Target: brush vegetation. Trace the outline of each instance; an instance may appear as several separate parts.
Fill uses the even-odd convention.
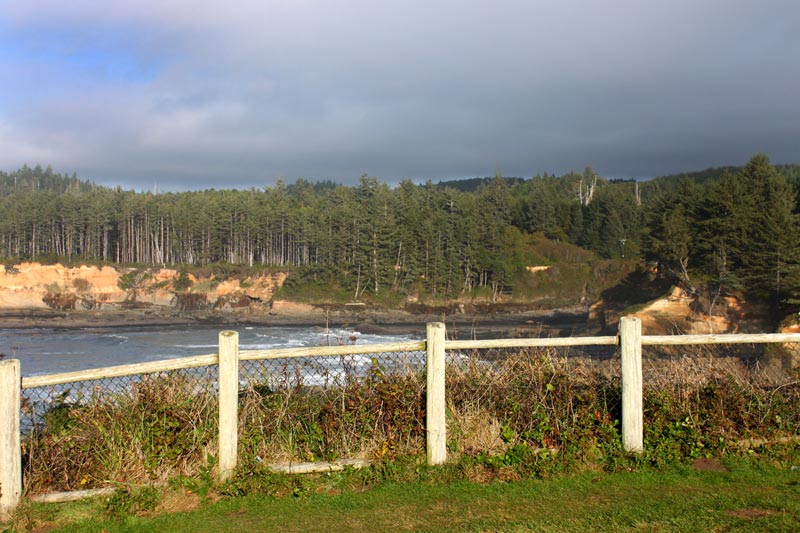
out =
[[[451,461],[469,463],[476,478],[546,477],[556,473],[589,470],[615,470],[629,461],[620,444],[620,383],[618,363],[611,359],[575,355],[568,358],[551,351],[518,351],[477,355],[461,354],[447,369],[448,445]],[[182,371],[145,377],[113,392],[99,390],[77,402],[55,401],[23,440],[26,493],[81,489],[118,484],[149,484],[179,477],[196,478],[213,469],[216,450],[217,410],[213,381]],[[298,370],[290,369],[253,379],[240,392],[239,471],[226,490],[245,493],[258,486],[270,463],[367,458],[387,466],[404,458],[425,456],[424,375],[413,367],[392,371],[376,359],[364,376],[347,375],[324,387],[304,385]],[[697,458],[716,458],[748,454],[751,447],[797,435],[800,428],[800,383],[792,376],[776,379],[737,358],[706,352],[690,356],[649,359],[645,367],[645,450],[640,462],[658,467]]]

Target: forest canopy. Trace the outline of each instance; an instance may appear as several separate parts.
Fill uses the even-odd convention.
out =
[[[527,179],[501,177],[438,184],[403,181],[394,188],[365,174],[355,186],[303,181],[247,190],[209,190],[158,194],[103,187],[46,169],[25,167],[10,173],[0,172],[0,254],[7,260],[73,260],[154,265],[199,265],[217,262],[290,268],[317,279],[332,279],[358,297],[366,293],[422,291],[435,295],[455,296],[484,288],[496,294],[512,291],[519,272],[534,263],[549,264],[555,261],[531,250],[530,239],[547,239],[588,250],[597,258],[639,260],[653,265],[661,275],[692,290],[743,291],[776,304],[800,304],[800,165],[772,166],[764,154],[756,154],[744,168],[729,167],[641,182],[603,179],[590,168],[561,176],[542,175]]]

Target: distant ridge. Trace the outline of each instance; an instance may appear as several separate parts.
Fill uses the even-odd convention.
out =
[[[50,165],[43,169],[39,164],[32,168],[26,165],[15,171],[8,173],[0,171],[0,196],[32,191],[46,191],[61,194],[68,192],[83,192],[95,190],[99,187],[92,181],[78,179],[77,174],[73,173],[71,176],[54,172]]]
[[[657,177],[649,181],[663,183],[672,182],[676,182],[683,178],[688,178],[694,181],[698,184],[703,184],[710,181],[714,181],[719,179],[726,174],[734,174],[740,172],[745,166],[723,166],[721,167],[713,167],[698,171],[673,174]],[[775,169],[792,182],[796,183],[800,183],[800,164],[787,164],[785,165],[774,165]]]
[[[441,188],[450,188],[458,190],[462,192],[474,192],[487,185],[496,179],[495,177],[485,177],[481,178],[472,178],[453,180],[440,181],[436,183],[436,187]],[[512,186],[516,184],[526,181],[526,178],[516,177],[502,177],[501,179],[505,181],[508,186]]]
[[[92,181],[79,179],[76,173],[71,174],[54,172],[51,166],[43,168],[40,164],[33,167],[25,165],[19,169],[9,172],[0,171],[0,196],[31,191],[47,191],[59,194],[70,192],[82,192],[102,190],[113,191],[122,191],[120,186],[112,187],[99,185]],[[687,178],[699,185],[718,180],[726,174],[735,174],[742,170],[744,166],[721,166],[695,171],[664,175],[649,179],[641,179],[641,183],[659,184],[668,188],[674,187],[683,178]],[[493,182],[498,177],[478,177],[462,179],[442,180],[435,183],[434,187],[441,189],[449,188],[468,193],[476,192]],[[311,181],[300,179],[294,183],[285,185],[288,195],[294,195],[300,190],[310,190],[317,194],[331,191],[342,185],[332,180],[321,180]],[[774,165],[775,169],[797,187],[800,187],[800,164]],[[510,187],[530,180],[533,178],[513,177],[499,177]],[[640,181],[636,179],[611,178],[607,181],[612,184]],[[576,173],[568,173],[561,176],[551,176],[554,178],[579,177]],[[353,185],[343,185],[349,187]]]

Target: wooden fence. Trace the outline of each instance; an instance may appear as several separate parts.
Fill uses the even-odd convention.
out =
[[[426,341],[385,344],[240,351],[236,331],[224,331],[219,334],[219,353],[178,359],[40,376],[22,377],[19,360],[0,361],[0,520],[9,519],[19,503],[22,493],[20,414],[22,389],[99,379],[218,365],[219,425],[218,480],[227,480],[237,467],[239,361],[245,361],[305,357],[323,357],[394,352],[426,351],[426,436],[427,460],[432,466],[446,462],[445,369],[445,355],[446,351],[503,348],[593,346],[620,346],[622,373],[622,441],[624,449],[633,453],[642,453],[643,447],[642,345],[732,344],[739,343],[800,343],[800,334],[765,334],[642,336],[641,323],[638,318],[622,317],[618,336],[554,338],[531,338],[472,341],[447,341],[445,327],[442,323],[428,323]]]

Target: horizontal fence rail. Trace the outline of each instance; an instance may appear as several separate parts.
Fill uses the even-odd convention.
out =
[[[462,350],[485,349],[538,347],[557,347],[617,345],[619,342],[619,336],[603,336],[601,337],[577,337],[555,338],[531,338],[509,339],[480,340],[458,341],[445,341],[445,350]]]
[[[329,346],[301,348],[255,350],[243,350],[239,352],[239,361],[291,358],[316,357],[369,354],[411,351],[424,351],[426,347],[426,341],[415,341],[417,342],[394,343],[354,345]]]
[[[638,318],[622,317],[619,335],[613,336],[447,341],[444,323],[428,324],[427,340],[396,343],[328,346],[239,351],[238,336],[235,332],[220,332],[219,351],[213,354],[55,374],[20,377],[19,361],[0,361],[0,408],[5,408],[0,425],[0,505],[0,520],[11,516],[21,497],[19,402],[21,390],[88,381],[215,366],[213,375],[219,402],[219,479],[227,479],[237,466],[238,396],[246,380],[241,362],[268,361],[317,357],[325,358],[375,354],[425,352],[425,364],[415,364],[414,371],[426,372],[426,443],[429,464],[440,464],[446,460],[446,406],[444,384],[447,351],[586,346],[618,346],[622,364],[622,441],[624,449],[640,454],[643,445],[642,410],[642,346],[664,346],[726,344],[800,343],[800,334],[645,335],[641,335],[641,323]]]
[[[54,374],[26,377],[22,377],[22,388],[25,389],[100,379],[131,376],[136,375],[210,366],[218,364],[218,354],[209,354],[182,358],[125,365]]]
[[[800,333],[794,334],[776,334],[713,334],[691,335],[656,335],[642,336],[641,341],[642,345],[700,345],[723,344],[750,344],[773,343],[800,343]]]

